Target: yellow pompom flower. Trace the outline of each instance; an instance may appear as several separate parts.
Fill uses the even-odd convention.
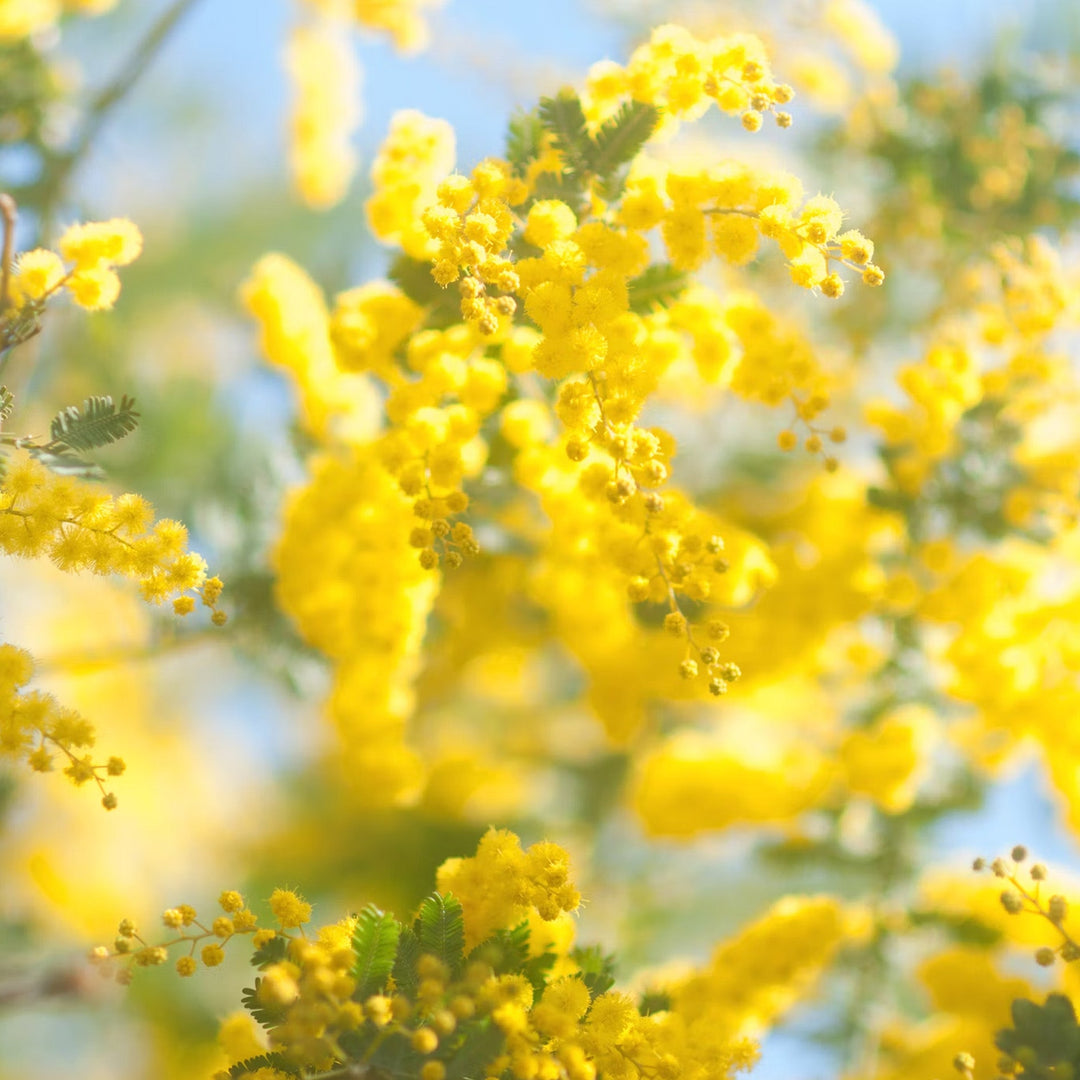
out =
[[[270,898],[269,903],[271,910],[283,928],[290,928],[299,927],[310,920],[312,906],[303,900],[293,891],[278,888],[274,890]]]
[[[141,231],[128,219],[117,218],[102,222],[94,222],[70,226],[61,236],[58,243],[59,250],[64,259],[75,264],[77,270],[82,271],[104,266],[124,266],[134,261],[142,251],[143,242]]]
[[[32,300],[41,300],[56,289],[62,282],[66,273],[63,263],[57,254],[44,248],[20,253],[16,264],[14,281],[20,297]]]

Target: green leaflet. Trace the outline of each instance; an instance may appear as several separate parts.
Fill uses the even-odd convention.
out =
[[[615,984],[614,967],[614,957],[604,953],[599,946],[594,945],[587,947],[580,947],[573,950],[571,957],[581,969],[581,976],[589,990],[590,996],[594,999],[609,990]]]
[[[45,449],[52,452],[61,452],[65,449],[83,452],[115,442],[136,429],[139,415],[134,408],[135,401],[124,395],[118,407],[110,395],[88,397],[84,402],[81,410],[76,406],[70,406],[58,412],[51,422],[50,432],[51,442]]]
[[[590,142],[589,166],[591,171],[600,178],[603,193],[608,200],[619,197],[625,182],[624,167],[634,159],[652,136],[660,120],[660,110],[654,105],[633,101],[624,103],[616,114],[608,119]]]
[[[283,1054],[274,1052],[269,1052],[255,1057],[246,1059],[231,1066],[228,1071],[229,1078],[242,1077],[261,1068],[271,1068],[292,1076],[301,1076],[301,1070]]]
[[[564,180],[570,188],[586,189],[592,180],[598,181],[602,194],[609,200],[619,197],[625,180],[625,167],[631,162],[656,130],[661,114],[655,106],[639,102],[625,102],[615,115],[606,120],[594,136],[589,133],[580,100],[572,90],[563,90],[555,98],[541,98],[538,114],[540,126],[549,133],[565,164]],[[525,137],[536,139],[535,132],[522,127],[508,137],[508,148],[521,155],[531,152],[531,160],[537,156],[540,147],[526,148]]]
[[[259,997],[259,990],[263,980],[256,977],[253,987],[242,989],[241,1002],[258,1024],[269,1030],[281,1023],[287,1010],[282,1007],[273,1007],[265,1005]]]
[[[356,997],[361,1000],[383,989],[394,967],[398,945],[400,926],[393,916],[383,912],[373,905],[368,905],[359,914],[352,938],[352,943],[356,956],[351,975],[357,982]]]
[[[650,266],[640,275],[628,283],[630,309],[638,314],[648,314],[657,307],[665,308],[678,299],[685,290],[689,281],[687,273],[667,263],[659,263]]]
[[[1060,1065],[1067,1064],[1074,1069],[1080,1062],[1080,1031],[1073,1007],[1068,997],[1058,993],[1051,993],[1042,1006],[1028,999],[1014,999],[1011,1008],[1014,1027],[997,1031],[994,1044],[1006,1055],[1021,1064],[1024,1076],[1041,1079],[1064,1075]]]
[[[512,117],[508,127],[506,142],[506,156],[516,176],[524,176],[529,165],[539,157],[545,126],[537,111],[518,110]]]
[[[453,979],[459,976],[464,962],[464,923],[461,905],[454,897],[434,893],[423,902],[413,926],[423,952],[435,956],[445,964]]]
[[[542,125],[552,136],[555,147],[562,154],[567,170],[580,175],[588,172],[592,142],[586,128],[586,120],[579,97],[572,90],[564,89],[554,98],[542,98],[539,107],[539,114]]]
[[[399,990],[406,995],[411,995],[416,992],[419,982],[417,964],[423,951],[419,938],[413,928],[406,926],[400,929],[395,960],[392,970],[393,978]]]

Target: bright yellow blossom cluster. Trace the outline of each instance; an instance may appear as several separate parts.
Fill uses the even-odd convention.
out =
[[[47,557],[61,569],[72,573],[87,570],[100,575],[117,574],[138,582],[144,599],[159,604],[171,599],[178,614],[188,614],[194,607],[193,593],[212,609],[215,624],[225,623],[225,613],[217,608],[222,586],[218,578],[207,577],[205,560],[187,549],[187,529],[180,523],[166,518],[155,521],[153,507],[136,493],[112,497],[93,484],[53,473],[28,456],[15,460],[0,481],[0,552],[19,557]]]
[[[6,329],[3,323],[21,317],[23,307],[38,311],[49,298],[65,290],[77,305],[89,311],[107,310],[114,305],[120,293],[120,280],[115,267],[129,265],[142,251],[142,236],[137,226],[127,219],[112,219],[107,221],[77,224],[70,227],[62,234],[57,244],[58,251],[40,248],[21,253],[17,258],[11,283],[12,310],[0,314],[0,330]]]
[[[437,886],[441,892],[453,894],[463,905],[466,949],[487,939],[497,929],[515,926],[535,910],[541,919],[550,922],[564,912],[576,911],[582,898],[569,879],[569,859],[567,853],[555,843],[540,842],[523,851],[517,836],[508,830],[491,829],[482,837],[475,857],[450,859],[439,868]]]
[[[294,495],[286,510],[285,528],[275,554],[280,603],[297,621],[302,635],[336,663],[329,711],[346,751],[341,766],[356,797],[364,803],[386,804],[414,794],[422,772],[421,762],[405,743],[405,728],[413,707],[413,685],[419,665],[421,643],[437,585],[436,578],[420,566],[409,540],[415,519],[410,501],[399,491],[369,449],[316,462],[310,483]]]
[[[117,796],[107,789],[105,778],[122,775],[125,769],[123,758],[111,757],[103,764],[95,764],[92,755],[84,752],[95,744],[96,734],[91,724],[76,711],[62,706],[49,694],[23,690],[33,675],[33,660],[29,653],[12,645],[0,643],[0,757],[24,762],[36,772],[50,772],[55,766],[55,750],[65,762],[64,773],[77,787],[92,780],[101,791],[103,807],[113,810],[117,805]]]
[[[746,34],[722,35],[709,40],[699,39],[682,26],[667,24],[653,30],[648,41],[634,51],[625,67],[609,61],[594,65],[587,81],[586,110],[591,121],[597,122],[612,114],[625,96],[659,105],[670,118],[698,119],[712,103],[728,114],[742,114],[743,125],[750,131],[759,131],[764,113],[772,113],[780,127],[791,126],[791,115],[775,109],[793,100],[792,87],[773,80],[766,49],[758,37]]]
[[[381,1047],[405,1060],[422,1080],[444,1080],[456,1054],[472,1052],[483,1075],[524,1080],[594,1080],[601,1075],[635,1079],[656,1074],[722,1078],[751,1067],[758,1054],[753,1040],[810,989],[838,947],[863,933],[859,912],[826,897],[789,898],[718,949],[707,968],[652,984],[660,1006],[645,1011],[630,993],[612,988],[610,976],[598,984],[584,953],[573,948],[573,930],[563,910],[578,903],[564,850],[546,841],[523,851],[513,833],[490,830],[474,858],[449,860],[439,871],[440,887],[463,887],[435,908],[452,921],[447,903],[458,904],[468,930],[460,959],[428,952],[397,954],[393,983],[372,993],[365,979],[374,955],[358,951],[372,922],[385,928],[388,917],[374,908],[322,929],[313,937],[290,936],[284,930],[254,943],[260,949],[278,939],[281,959],[261,962],[262,974],[247,1004],[269,1029],[267,1046],[234,1016],[224,1022],[222,1033],[233,1075],[281,1077],[286,1066],[328,1076],[360,1056],[378,1062]],[[201,940],[214,932],[198,924],[193,910],[166,911],[167,925],[200,927],[200,935],[180,934],[178,942]],[[165,947],[143,947],[132,964],[161,962]],[[527,952],[511,960],[505,950],[512,939],[527,941]],[[121,925],[121,941],[142,943],[129,922]],[[123,956],[127,947],[99,951],[103,961]],[[531,980],[517,969],[532,963],[542,975]],[[444,927],[451,942],[456,930]]]
[[[373,191],[365,205],[369,226],[378,240],[399,245],[406,253],[416,258],[426,258],[435,250],[436,244],[421,220],[421,213],[433,202],[439,184],[453,168],[455,157],[455,137],[452,127],[445,121],[430,118],[415,110],[403,110],[394,115],[389,132],[374,161],[371,172]]]
[[[197,971],[200,960],[206,968],[219,966],[225,959],[225,946],[235,937],[251,937],[254,948],[260,949],[278,937],[292,939],[291,932],[310,920],[311,906],[290,890],[276,889],[270,898],[269,905],[279,928],[260,927],[255,913],[247,906],[241,893],[235,890],[225,890],[219,896],[218,905],[222,913],[204,922],[200,920],[197,910],[188,903],[166,909],[160,918],[164,927],[174,933],[162,942],[151,944],[143,937],[134,921],[126,918],[121,921],[112,946],[97,946],[90,952],[90,960],[99,967],[102,975],[110,975],[123,984],[130,983],[136,967],[160,966],[168,962],[171,950],[178,946],[186,951],[175,960],[175,968],[179,975],[190,978]]]
[[[361,116],[360,89],[361,71],[347,32],[352,24],[389,36],[398,50],[409,52],[425,47],[428,32],[422,9],[437,6],[442,0],[300,0],[307,17],[291,29],[285,48],[285,67],[292,90],[293,103],[289,123],[289,168],[297,191],[306,204],[319,210],[335,206],[345,195],[357,168],[358,156],[351,142]]]
[[[842,211],[830,197],[804,199],[797,179],[733,163],[693,169],[649,161],[641,151],[628,158],[623,188],[605,171],[603,124],[653,123],[654,109],[696,117],[691,86],[730,112],[769,108],[788,93],[771,79],[760,43],[742,36],[700,42],[668,27],[657,33],[610,88],[612,108],[586,112],[599,133],[590,151],[558,140],[595,138],[572,127],[576,98],[566,93],[545,106],[553,117],[570,116],[569,134],[540,136],[531,162],[485,159],[467,175],[454,172],[454,137],[449,125],[414,112],[399,113],[373,166],[368,218],[375,236],[402,249],[391,283],[372,283],[340,293],[329,311],[315,283],[281,255],[263,259],[245,287],[245,301],[260,323],[267,357],[293,371],[301,387],[303,420],[327,455],[313,466],[310,487],[293,499],[276,559],[282,604],[336,667],[330,711],[365,782],[363,800],[397,802],[422,796],[423,770],[405,739],[423,630],[439,589],[405,568],[410,548],[424,570],[454,569],[480,548],[471,526],[457,518],[475,505],[477,480],[490,475],[494,450],[525,491],[534,493],[547,524],[524,512],[496,523],[535,547],[540,559],[529,591],[590,677],[593,703],[612,737],[622,741],[639,728],[650,698],[722,695],[742,671],[720,651],[729,632],[722,609],[751,603],[776,576],[764,546],[716,514],[705,512],[669,483],[677,444],[667,430],[638,420],[664,381],[688,361],[707,382],[768,405],[790,403],[814,453],[830,433],[814,423],[829,402],[828,382],[806,335],[748,291],[722,295],[684,278],[713,252],[740,266],[754,256],[760,235],[777,239],[799,284],[838,297],[840,263],[879,283],[871,241],[842,226]],[[644,687],[624,679],[627,664],[659,647],[672,654],[671,666]],[[579,195],[549,194],[573,167]],[[654,263],[653,232],[659,233],[670,263]],[[385,386],[380,419],[378,405],[368,375]]]

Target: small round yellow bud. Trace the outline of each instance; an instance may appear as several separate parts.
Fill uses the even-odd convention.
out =
[[[686,618],[679,612],[675,611],[667,614],[664,619],[664,629],[673,636],[678,637],[684,635],[686,628]]]
[[[419,562],[422,568],[428,570],[436,568],[439,562],[439,557],[436,551],[432,548],[426,548],[419,553]]]
[[[457,1026],[457,1018],[451,1010],[443,1008],[435,1011],[431,1019],[432,1025],[438,1034],[443,1036],[448,1035],[454,1032]]]
[[[1026,848],[1022,845],[1015,845],[1011,851],[1011,856],[1014,861],[1018,863],[1026,860],[1028,853]]]
[[[413,1034],[411,1040],[412,1047],[419,1053],[424,1054],[431,1054],[438,1046],[438,1037],[435,1031],[428,1027],[420,1027]]]
[[[746,131],[753,133],[757,132],[761,129],[763,120],[760,112],[753,110],[747,110],[742,115],[741,119],[742,125]]]
[[[1049,918],[1055,923],[1059,924],[1065,920],[1068,914],[1068,903],[1065,897],[1059,893],[1051,896],[1048,902],[1048,910]]]
[[[102,806],[107,810],[112,810],[116,808],[118,804],[118,800],[115,793],[109,792],[104,795],[101,800]]]
[[[799,442],[797,436],[794,431],[784,430],[779,433],[777,440],[779,448],[783,451],[788,452],[794,450]]]
[[[420,1076],[421,1080],[444,1080],[446,1073],[446,1067],[442,1062],[433,1060],[424,1063],[420,1071]]]
[[[727,693],[728,689],[727,683],[723,680],[719,678],[714,678],[709,681],[708,687],[709,692],[715,696],[721,696]]]
[[[820,437],[815,434],[811,434],[805,441],[805,449],[811,453],[817,453],[821,451],[823,443]]]
[[[974,1059],[970,1053],[958,1053],[954,1059],[953,1064],[954,1068],[959,1072],[964,1073],[969,1073],[974,1069],[975,1063]]]
[[[1055,954],[1053,949],[1044,946],[1037,949],[1034,955],[1037,965],[1044,967],[1048,967],[1053,965],[1055,958]]]
[[[726,641],[730,634],[730,629],[727,624],[720,620],[713,619],[709,621],[707,625],[707,632],[709,637],[713,640],[720,642]]]
[[[783,111],[777,111],[775,114],[775,120],[778,126],[783,129],[791,128],[793,124],[793,117],[789,112]]]
[[[836,444],[841,444],[845,442],[847,437],[846,429],[841,426],[836,426],[829,433],[830,441]]]
[[[208,967],[212,967],[220,965],[224,960],[225,956],[224,951],[219,944],[207,944],[201,951],[201,957],[204,964]]]
[[[1037,863],[1032,865],[1029,872],[1033,880],[1038,881],[1042,881],[1047,879],[1048,873],[1046,866],[1040,863]]]
[[[689,680],[695,678],[698,674],[698,664],[692,659],[684,659],[680,665],[680,674],[682,678]]]
[[[451,1000],[448,1007],[459,1020],[466,1020],[470,1018],[474,1015],[476,1006],[472,998],[462,995],[458,995]]]
[[[819,286],[823,295],[831,299],[836,299],[843,295],[844,291],[844,281],[837,273],[830,273],[821,281]]]
[[[1022,911],[1023,907],[1023,902],[1020,894],[1012,890],[1006,890],[1001,893],[1000,898],[1001,904],[1008,914],[1016,914]]]
[[[197,962],[193,956],[182,956],[176,962],[176,970],[181,977],[189,977],[193,975],[197,969]]]
[[[863,282],[868,286],[875,287],[882,285],[885,279],[884,273],[881,268],[873,264],[868,264],[864,269],[862,275]]]

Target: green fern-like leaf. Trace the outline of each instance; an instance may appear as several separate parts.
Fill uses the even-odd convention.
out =
[[[557,958],[554,952],[549,950],[530,958],[522,965],[521,972],[529,981],[533,987],[537,998],[541,995],[547,984],[548,978]]]
[[[280,1024],[285,1017],[285,1008],[267,1006],[259,997],[259,989],[263,980],[256,977],[253,987],[243,989],[241,995],[241,1003],[248,1011],[256,1022],[265,1028],[270,1029]]]
[[[520,110],[511,117],[508,129],[506,143],[506,157],[516,176],[524,176],[529,165],[540,156],[544,131],[544,124],[537,112]]]
[[[585,161],[589,170],[603,180],[613,177],[619,169],[635,158],[655,131],[660,119],[660,110],[653,105],[635,101],[624,103],[616,114],[605,121],[595,136],[590,141]]]
[[[85,452],[115,442],[136,429],[139,415],[134,408],[135,401],[124,395],[118,407],[110,396],[105,395],[86,398],[81,410],[75,406],[70,406],[62,410],[53,418],[50,429],[51,441],[47,449],[53,452],[64,449]]]
[[[394,981],[399,990],[408,997],[414,995],[419,985],[419,977],[417,971],[417,964],[424,951],[417,933],[410,927],[404,925],[399,933],[396,956],[392,971]]]
[[[231,1066],[228,1071],[228,1077],[233,1078],[242,1077],[259,1069],[266,1068],[273,1069],[291,1076],[301,1076],[302,1074],[298,1066],[283,1054],[275,1052],[270,1052],[246,1059]]]
[[[689,280],[687,273],[667,263],[660,263],[649,266],[641,275],[628,282],[629,301],[631,310],[639,314],[648,314],[658,307],[665,308],[681,296],[688,284]]]
[[[425,326],[434,329],[442,329],[460,320],[459,300],[457,290],[440,287],[432,277],[430,263],[401,254],[394,260],[388,272],[389,279],[411,299],[426,310]]]
[[[467,1029],[464,1040],[457,1052],[446,1064],[446,1080],[474,1080],[486,1074],[486,1066],[496,1059],[503,1051],[505,1044],[505,1034],[487,1018]]]
[[[10,418],[14,408],[14,397],[10,390],[4,385],[0,385],[0,426]]]
[[[638,1006],[639,1011],[642,1016],[646,1016],[656,1013],[670,1010],[672,1006],[671,995],[665,991],[659,990],[649,990],[642,994]]]
[[[389,914],[383,912],[373,905],[368,905],[359,914],[351,942],[357,956],[351,973],[357,984],[356,994],[360,1000],[383,989],[394,967],[401,925]]]
[[[589,157],[592,144],[586,128],[586,120],[579,97],[571,89],[564,89],[554,98],[542,98],[539,107],[539,114],[542,125],[553,137],[554,145],[561,153],[567,170],[580,176],[589,171]]]
[[[456,978],[462,969],[464,957],[464,923],[461,905],[454,897],[435,893],[423,901],[414,924],[414,928],[423,952],[434,955],[446,965],[452,977]]]
[[[594,945],[586,948],[582,947],[574,949],[571,954],[571,959],[581,968],[581,977],[586,984],[593,999],[609,990],[615,984],[614,967],[614,957],[603,952],[600,947]]]
[[[250,963],[255,967],[262,968],[285,959],[288,943],[288,939],[279,934],[266,942],[253,952]]]
[[[587,207],[585,200],[585,184],[578,174],[567,173],[559,174],[546,172],[538,175],[533,184],[533,200],[558,199],[568,204],[580,220]]]
[[[526,921],[509,930],[501,929],[489,938],[475,947],[469,954],[467,962],[481,961],[490,965],[496,975],[520,973],[528,960],[530,933],[529,923]]]

